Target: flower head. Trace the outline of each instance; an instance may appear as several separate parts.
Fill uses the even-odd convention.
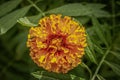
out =
[[[70,70],[77,66],[77,65],[81,63],[81,59],[84,54],[84,49],[86,46],[86,36],[84,27],[79,25],[79,23],[78,23],[69,17],[67,16],[63,17],[60,15],[50,15],[50,17],[46,17],[42,18],[39,22],[39,26],[37,27],[32,27],[29,32],[28,37],[27,46],[30,47],[30,55],[35,63],[39,66],[44,68],[45,69],[49,71],[51,71],[59,73],[66,73]]]

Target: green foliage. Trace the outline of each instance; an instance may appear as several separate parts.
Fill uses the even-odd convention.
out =
[[[16,21],[24,26],[29,26],[27,27],[33,26],[37,26],[37,24],[31,23],[25,16],[24,18],[20,18],[20,19]]]
[[[38,24],[39,20],[42,16],[42,14],[40,14],[33,16],[27,18],[32,22]]]
[[[111,0],[105,1],[107,2],[100,0],[91,0],[90,4],[88,0],[82,0],[84,1],[76,0],[61,0],[59,1],[53,0],[2,0],[0,2],[1,3],[0,8],[0,62],[0,79],[3,80],[119,80],[120,76],[120,62],[119,64],[120,58],[120,28],[119,17],[120,17],[119,13],[120,13],[119,9],[120,3],[119,1]],[[37,26],[40,19],[44,16],[46,16],[50,14],[60,14],[70,16],[72,16],[74,20],[75,20],[81,23],[86,27],[87,41],[87,45],[88,45],[85,49],[85,56],[84,56],[81,64],[66,74],[61,74],[45,71],[44,69],[40,68],[35,64],[33,62],[29,56],[29,52],[27,47],[26,46],[27,36],[29,28],[33,26]]]
[[[0,17],[4,15],[9,12],[15,8],[16,8],[17,5],[21,3],[20,2],[23,0],[11,0],[13,1],[9,1],[1,5],[0,6],[0,10],[1,14],[0,12]]]
[[[94,51],[94,47],[92,46],[94,46],[88,34],[87,35],[87,45],[88,45],[85,50],[88,57],[90,58],[91,62],[93,62],[97,64],[97,61],[94,54],[95,52]]]
[[[98,80],[107,80],[105,79],[100,75],[98,74],[97,76]]]
[[[104,42],[107,47],[108,45],[108,44],[105,38],[104,33],[105,32],[102,32],[101,26],[97,20],[96,18],[92,17],[92,21],[94,29],[99,38],[100,39],[102,39],[100,40]]]
[[[14,11],[11,13],[5,16],[0,19],[0,34],[4,34],[5,33],[12,27],[16,24],[18,19],[21,17],[22,17],[27,13],[31,6],[26,6],[28,7],[25,7],[21,9]],[[8,20],[8,19],[12,19],[13,20]]]
[[[114,55],[116,58],[120,60],[120,53],[112,51],[110,53]]]
[[[77,79],[81,80],[85,80],[85,79],[71,74],[58,74],[50,72],[44,71],[40,71],[42,72],[39,71],[31,73],[33,76],[39,79],[46,80],[46,79],[49,80],[73,80]]]
[[[120,66],[117,64],[106,61],[105,62],[106,64],[112,68],[114,72],[120,76]]]
[[[67,80],[71,80],[70,76],[66,74],[66,75],[61,74],[57,74],[50,72],[43,71],[39,72],[40,71],[32,73],[33,76],[39,79],[47,80],[45,79],[52,80],[62,80],[66,79]]]
[[[53,13],[62,14],[70,16],[91,16],[92,15],[96,17],[109,17],[110,15],[110,14],[103,10],[100,9],[106,6],[102,4],[89,4],[91,3],[84,4],[78,3],[74,3],[72,4],[68,4],[54,9],[46,12],[47,13],[51,13],[49,14]]]

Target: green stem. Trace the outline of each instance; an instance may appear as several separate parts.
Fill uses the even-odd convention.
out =
[[[84,63],[83,63],[80,65],[87,69],[90,74],[90,79],[92,76],[92,72],[88,66]]]
[[[45,13],[35,4],[30,0],[27,0],[28,2],[32,4],[32,6],[36,8],[44,17],[45,15]]]
[[[91,80],[95,80],[95,76],[96,77],[99,70],[104,61],[106,57],[110,51],[111,47],[110,47],[103,56],[97,68],[96,69],[94,74],[92,78],[91,79]]]

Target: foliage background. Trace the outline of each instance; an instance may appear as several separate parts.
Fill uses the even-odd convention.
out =
[[[0,0],[0,80],[53,80],[120,80],[120,21],[120,1],[118,0]],[[66,74],[58,74],[50,72],[48,72],[43,69],[36,66],[31,59],[29,55],[29,51],[27,47],[26,46],[27,34],[28,34],[29,26],[32,26],[37,24],[39,19],[45,14],[45,15],[54,14],[52,13],[58,14],[62,13],[60,14],[71,16],[81,23],[86,27],[87,35],[87,39],[88,47],[86,47],[86,53],[83,59],[83,63],[74,69],[70,71]],[[28,27],[24,27],[24,26],[28,26]],[[16,22],[18,21],[19,23]]]

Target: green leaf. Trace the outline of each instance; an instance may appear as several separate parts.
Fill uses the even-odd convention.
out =
[[[87,36],[87,43],[89,47],[89,48],[92,52],[93,54],[94,52],[94,45],[90,38],[89,34],[87,33],[86,32]]]
[[[97,19],[95,17],[91,17],[92,19],[93,26],[96,33],[100,39],[100,40],[104,42],[106,46],[108,46],[108,42],[107,42],[103,32],[101,28],[101,26]]]
[[[15,8],[16,8],[16,6],[23,0],[13,0],[9,1],[4,3],[5,4],[0,5],[0,17],[11,11]]]
[[[93,16],[98,17],[110,17],[111,16],[107,11],[103,10],[95,10],[91,13],[93,13]]]
[[[72,80],[73,80],[77,77],[76,76],[71,74],[72,75],[70,75]]]
[[[38,14],[38,15],[27,17],[30,21],[31,22],[37,24],[38,24],[39,20],[42,18],[42,14]]]
[[[115,73],[120,76],[120,65],[106,61],[104,61],[108,66],[112,68]]]
[[[95,3],[90,3],[88,4],[87,2],[86,6],[91,8],[95,7],[96,9],[100,9],[105,7],[106,5],[105,4]]]
[[[107,80],[101,76],[102,75],[97,74],[97,76],[98,80]]]
[[[42,78],[43,74],[42,73],[44,72],[40,71],[42,72],[34,72],[30,74],[33,75],[35,78],[40,79]]]
[[[116,58],[120,60],[120,53],[119,52],[111,51],[109,52],[112,53]]]
[[[108,23],[103,22],[105,23],[102,25],[101,24],[102,29],[104,32],[104,34],[106,38],[106,40],[110,46],[112,43],[112,39],[111,30],[112,26],[107,24]]]
[[[104,53],[101,47],[95,44],[94,45],[95,51],[96,51],[101,54],[105,54]]]
[[[82,61],[81,66],[87,69],[90,74],[90,79],[92,76],[92,72],[90,68],[84,63]]]
[[[71,80],[71,79],[70,75],[66,74],[55,73],[51,72],[43,71],[39,71],[31,73],[35,78],[43,80]],[[78,78],[78,77],[77,76],[77,78]]]
[[[27,17],[23,17],[25,18],[21,18],[18,20],[16,21],[24,26],[30,27],[37,26],[37,24],[31,23],[28,19]]]
[[[80,17],[75,17],[80,23],[85,24],[88,22],[89,22],[90,18],[85,16],[78,16]]]
[[[102,4],[92,4],[88,3],[86,4],[76,3],[72,3],[74,4],[70,4],[64,5],[60,7],[47,11],[46,13],[51,13],[49,14],[53,13],[66,15],[71,16],[88,16],[93,15],[97,17],[108,17],[111,15],[105,11],[104,11],[100,9],[104,7],[104,5]],[[103,15],[103,16],[100,14],[101,12]]]
[[[75,79],[80,80],[86,80],[84,78],[78,77],[74,75],[70,74],[70,76],[72,80],[77,80]]]
[[[94,46],[91,40],[89,35],[86,33],[87,35],[87,43],[88,45],[85,49],[87,55],[92,62],[97,63],[95,56],[94,52],[95,54],[94,50]]]
[[[88,46],[85,48],[86,55],[90,58],[88,59],[92,60],[90,61],[96,63],[97,64],[96,58],[94,56],[92,52]]]
[[[0,34],[4,34],[5,33],[10,29],[16,24],[18,19],[21,17],[22,17],[27,13],[31,6],[26,6],[28,7],[25,7],[21,9],[15,11],[5,16],[0,19]]]
[[[103,4],[97,4],[99,3],[95,4],[97,3],[93,4],[95,3],[91,3],[84,5],[87,6],[85,7],[89,9],[88,10],[92,13],[90,14],[96,17],[110,17],[110,15],[107,11],[103,10],[100,9],[103,8],[107,5]]]
[[[26,41],[27,41],[28,30],[27,29],[23,31],[18,34],[17,34],[18,35],[13,37],[11,35],[12,39],[7,39],[8,41],[5,42],[9,42],[5,44],[9,44],[9,46],[10,48],[13,48],[12,50],[14,49],[15,56],[14,57],[16,60],[19,60],[22,59],[23,57],[22,57],[26,51],[27,50]],[[11,33],[8,33],[6,35]],[[15,30],[16,28],[14,28]],[[11,31],[12,33],[13,31]],[[14,34],[15,34],[15,31]],[[9,43],[10,40],[10,43]],[[12,30],[13,30],[13,29]],[[4,36],[4,35],[3,35]]]

